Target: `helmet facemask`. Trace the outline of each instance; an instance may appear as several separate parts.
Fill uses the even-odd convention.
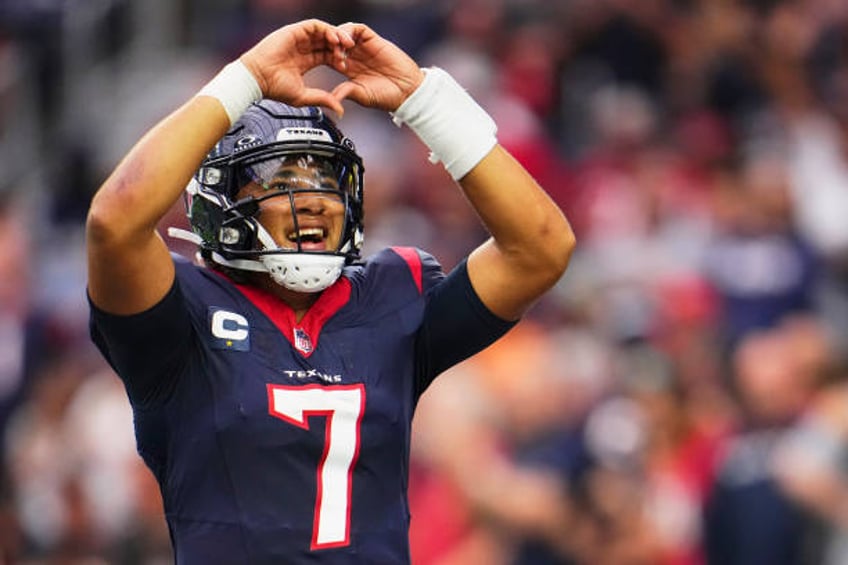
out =
[[[356,234],[351,234],[350,201],[355,192],[349,168],[325,157],[307,153],[280,156],[246,164],[237,169],[237,183],[242,186],[233,207],[251,211],[250,217],[255,221],[255,248],[262,253],[258,257],[275,282],[295,291],[314,292],[322,290],[334,282],[340,275]]]

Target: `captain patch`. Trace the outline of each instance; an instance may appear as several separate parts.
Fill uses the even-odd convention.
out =
[[[248,320],[240,314],[210,306],[208,315],[211,337],[211,348],[241,351],[249,351],[250,347]]]

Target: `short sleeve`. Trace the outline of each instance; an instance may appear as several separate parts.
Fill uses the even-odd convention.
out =
[[[191,320],[179,283],[176,278],[173,286],[162,300],[147,311],[128,316],[112,315],[101,310],[89,300],[90,308],[90,332],[92,340],[124,383],[131,401],[141,406],[167,398],[178,375],[189,357],[188,352],[193,335]]]
[[[422,393],[437,375],[454,365],[483,350],[509,331],[518,322],[505,320],[492,313],[482,302],[470,282],[465,260],[429,291],[422,325],[418,333],[417,350],[420,372],[418,376],[418,394]]]

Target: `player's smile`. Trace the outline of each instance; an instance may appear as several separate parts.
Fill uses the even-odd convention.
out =
[[[340,241],[345,209],[344,205],[336,195],[324,193],[296,193],[293,197],[293,206],[288,194],[284,194],[267,199],[261,203],[258,219],[282,249],[297,249],[298,243],[303,251],[337,251]],[[296,218],[292,214],[292,207],[294,207]]]
[[[335,201],[325,206],[319,217],[315,217],[311,212],[304,212],[298,205],[297,216],[298,223],[296,228],[293,224],[286,232],[286,241],[278,242],[281,247],[288,248],[296,248],[299,242],[302,250],[311,251],[336,251],[340,239],[341,225],[335,230],[336,224],[340,222],[344,211],[343,205],[337,200]],[[326,212],[334,206],[341,207],[340,214],[334,211]],[[327,199],[323,196],[317,195],[313,198]],[[299,204],[299,198],[295,196],[295,203]],[[277,234],[272,234],[278,240]]]
[[[320,227],[308,228],[310,227],[301,227],[297,230],[293,230],[288,236],[289,241],[296,243],[299,239],[302,246],[313,245],[322,245],[326,237],[328,231]]]

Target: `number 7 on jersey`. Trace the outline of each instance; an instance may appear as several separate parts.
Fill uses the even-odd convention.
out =
[[[364,385],[317,385],[289,386],[268,384],[269,410],[272,415],[303,429],[309,429],[308,417],[319,416],[327,419],[323,453],[317,469],[317,493],[315,505],[311,550],[350,545],[350,511],[352,471],[358,457],[360,442],[360,426],[365,404],[365,394]]]

